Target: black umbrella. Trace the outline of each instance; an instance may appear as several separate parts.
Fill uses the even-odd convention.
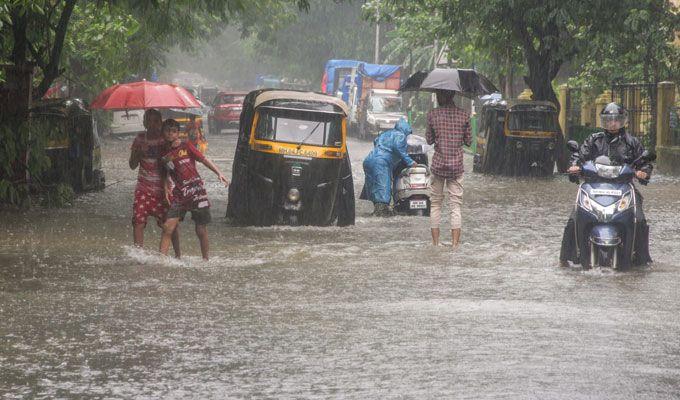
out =
[[[402,91],[428,91],[433,92],[439,90],[447,90],[454,91],[460,94],[472,97],[490,94],[498,91],[489,79],[471,69],[452,69],[436,68],[429,72],[421,71],[415,73],[407,79],[400,89]]]

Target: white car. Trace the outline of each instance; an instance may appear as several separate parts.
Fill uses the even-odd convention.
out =
[[[117,135],[134,134],[144,132],[143,120],[144,110],[129,110],[125,111],[113,111],[113,119],[111,129],[112,134]]]

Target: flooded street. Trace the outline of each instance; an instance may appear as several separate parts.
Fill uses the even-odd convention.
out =
[[[431,247],[427,217],[373,218],[370,202],[358,200],[356,225],[348,228],[286,227],[256,228],[229,227],[224,221],[227,191],[205,167],[200,166],[212,205],[213,222],[209,226],[211,262],[203,263],[191,220],[181,224],[183,260],[164,258],[156,253],[161,232],[151,221],[145,233],[145,250],[132,248],[131,215],[136,173],[126,165],[132,138],[106,138],[102,150],[108,188],[79,197],[72,209],[36,210],[21,214],[3,211],[0,232],[0,398],[291,398],[410,399],[461,398],[668,399],[680,397],[680,218],[680,179],[655,175],[648,187],[642,187],[649,224],[653,265],[624,272],[558,268],[561,235],[577,188],[562,176],[539,180],[491,177],[472,173],[471,157],[466,158],[462,246],[455,254],[449,246]],[[236,134],[210,136],[208,155],[230,178]],[[352,139],[349,144],[357,195],[363,184],[362,160],[373,145]]]

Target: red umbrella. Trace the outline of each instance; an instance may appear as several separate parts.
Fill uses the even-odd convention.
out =
[[[101,92],[97,98],[92,102],[90,107],[94,109],[120,110],[135,109],[164,108],[200,108],[201,106],[197,99],[187,90],[178,85],[144,81],[131,83],[119,84],[110,87]]]

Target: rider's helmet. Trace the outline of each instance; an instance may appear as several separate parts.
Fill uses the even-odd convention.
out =
[[[601,123],[604,128],[609,131],[617,131],[625,126],[628,118],[628,114],[624,107],[614,102],[611,102],[604,107],[600,114]]]

